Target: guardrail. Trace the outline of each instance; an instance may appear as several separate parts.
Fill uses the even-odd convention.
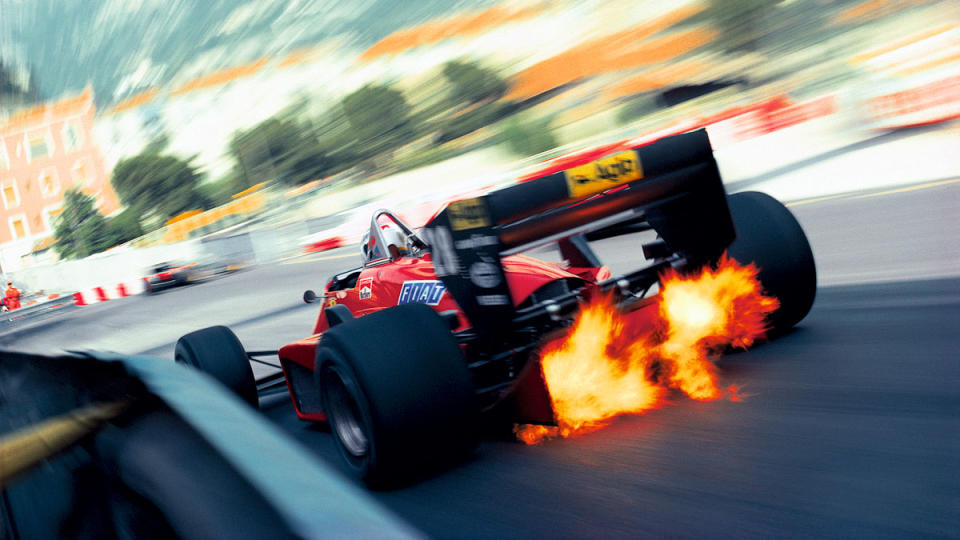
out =
[[[0,332],[2,332],[27,322],[37,321],[75,309],[77,306],[72,296],[68,295],[58,297],[7,312],[0,313]]]

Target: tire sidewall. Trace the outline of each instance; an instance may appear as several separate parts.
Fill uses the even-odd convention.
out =
[[[339,377],[346,391],[356,404],[360,415],[359,421],[368,440],[367,455],[360,457],[354,456],[344,446],[336,432],[335,420],[331,415],[327,416],[338,451],[352,473],[365,480],[374,476],[377,472],[378,452],[376,433],[369,401],[355,373],[341,355],[327,347],[320,347],[318,351],[318,366],[316,379],[321,389],[321,402],[325,411],[330,410],[329,402],[330,398],[329,393],[324,390],[327,386],[329,377]]]
[[[222,326],[214,326],[186,334],[179,339],[175,346],[175,362],[186,364],[214,378],[252,406],[257,407],[259,402],[255,380],[251,366],[242,345],[231,330]]]
[[[332,399],[324,382],[326,366],[335,366],[362,414],[362,423],[370,445],[366,462],[358,464],[355,456],[345,456],[350,467],[368,486],[382,489],[406,483],[423,471],[453,464],[476,447],[478,421],[473,382],[461,350],[450,332],[448,324],[427,305],[407,304],[384,310],[339,324],[324,333],[318,344],[315,374],[326,412]],[[335,426],[330,425],[340,452],[346,452]]]
[[[771,336],[781,334],[798,323],[809,313],[816,296],[816,268],[813,253],[805,233],[793,214],[780,202],[764,193],[748,191],[730,195],[729,202],[732,217],[738,236],[728,249],[728,254],[742,264],[755,263],[758,268],[758,277],[766,293],[777,297],[782,306],[768,318]]]

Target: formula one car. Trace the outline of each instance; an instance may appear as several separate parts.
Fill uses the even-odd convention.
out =
[[[146,292],[151,294],[167,289],[204,281],[225,274],[238,271],[246,267],[246,263],[236,257],[229,259],[208,254],[204,254],[189,263],[181,262],[162,262],[151,268],[152,274],[145,278]]]
[[[151,268],[152,274],[145,278],[147,293],[154,293],[168,288],[186,285],[195,280],[197,275],[193,265],[187,264],[180,264],[173,262],[162,262]]]
[[[452,202],[417,232],[387,210],[375,211],[362,248],[364,266],[334,275],[319,296],[308,290],[303,299],[322,303],[312,335],[274,351],[248,353],[226,327],[211,327],[182,337],[176,346],[176,360],[208,372],[256,406],[259,387],[285,379],[297,415],[303,420],[328,422],[348,469],[371,485],[390,484],[428,466],[464,455],[477,444],[480,419],[548,425],[556,421],[535,353],[546,342],[563,335],[578,312],[584,298],[597,292],[612,295],[622,312],[632,317],[649,317],[652,304],[645,296],[665,270],[691,271],[716,262],[725,252],[740,263],[757,263],[760,283],[781,305],[767,321],[774,334],[789,329],[809,313],[816,291],[816,271],[809,243],[793,215],[775,199],[755,191],[726,196],[706,132],[699,130],[636,146],[626,143],[568,156],[523,181],[481,196]],[[614,277],[591,250],[590,241],[653,230],[657,239],[635,247],[639,269]],[[249,359],[276,354],[283,372],[256,382]],[[565,263],[551,264],[520,254],[529,249],[556,244]]]

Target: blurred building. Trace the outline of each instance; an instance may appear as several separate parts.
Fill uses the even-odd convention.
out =
[[[76,186],[97,198],[99,211],[106,215],[118,209],[118,200],[112,188],[93,134],[95,108],[91,90],[87,89],[82,94],[55,102],[42,104],[19,112],[0,122],[0,258],[3,271],[18,270],[22,265],[22,259],[36,248],[49,244],[48,239],[53,235],[55,218],[62,210],[64,191]]]

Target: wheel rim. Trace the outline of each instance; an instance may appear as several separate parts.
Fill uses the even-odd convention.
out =
[[[327,414],[333,426],[337,436],[346,451],[354,457],[364,457],[369,451],[369,440],[364,430],[359,407],[357,403],[336,370],[328,369],[327,387],[325,389],[329,397]]]

